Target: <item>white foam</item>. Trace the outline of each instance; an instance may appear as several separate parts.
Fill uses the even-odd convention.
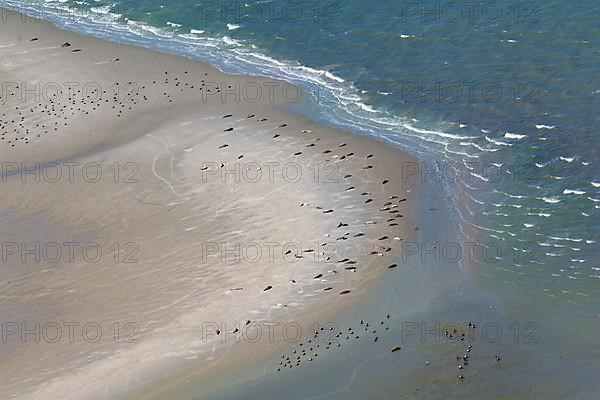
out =
[[[346,81],[340,77],[337,76],[328,71],[325,71],[324,74],[327,78],[337,81],[337,82],[342,83]]]
[[[563,192],[563,194],[571,194],[582,195],[586,193],[587,192],[579,190],[565,189]]]
[[[575,238],[575,239],[567,237],[562,237],[548,236],[550,239],[562,241],[580,242],[584,240],[583,239]]]
[[[227,26],[228,30],[233,31],[231,30],[236,30],[242,27],[241,25],[231,24],[229,23],[225,26]]]
[[[536,199],[542,200],[547,203],[552,204],[560,203],[561,201],[561,200],[555,197],[541,197],[543,198],[538,198]]]
[[[513,195],[511,194],[506,192],[502,192],[494,189],[494,192],[502,194],[508,197],[517,199],[521,199],[525,198],[525,196],[519,195]]]
[[[520,140],[525,138],[528,135],[513,134],[515,133],[506,132],[504,135],[505,138],[510,139]]]
[[[535,126],[537,130],[545,129],[552,130],[550,129],[555,129],[555,126],[546,125],[540,124],[536,124]]]
[[[474,147],[479,150],[485,152],[496,152],[501,150],[497,148],[486,148],[481,146],[476,143],[470,142],[460,142],[459,145],[466,146],[470,146]]]
[[[549,247],[562,248],[566,247],[565,245],[561,245],[552,243],[540,242],[539,244],[544,247]]]
[[[241,42],[237,40],[231,38],[227,36],[224,36],[222,40],[223,40],[223,42],[229,45],[235,45],[237,46],[241,44]]]
[[[547,213],[529,213],[526,215],[533,216],[537,216],[544,217],[548,218],[551,217],[551,214]]]
[[[408,129],[418,133],[435,135],[440,137],[456,139],[461,140],[471,139],[475,139],[478,137],[472,136],[462,136],[439,131],[420,129],[408,124],[403,125]]]
[[[106,5],[108,6],[98,7],[91,7],[90,10],[91,11],[98,14],[103,14],[105,15],[109,13],[112,7],[111,5]]]
[[[173,37],[173,34],[163,29],[142,23],[136,21],[128,20],[127,25],[130,31],[135,34],[141,34],[140,30],[152,33],[153,35],[164,38],[169,38]]]
[[[503,146],[512,146],[512,144],[504,142],[490,138],[487,136],[485,136],[485,138],[487,141],[496,145]]]
[[[362,103],[358,103],[358,106],[365,110],[366,111],[373,113],[375,113],[378,111],[374,109],[374,108],[369,105]]]

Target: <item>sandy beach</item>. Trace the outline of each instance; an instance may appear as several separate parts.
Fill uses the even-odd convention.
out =
[[[300,90],[283,82],[251,77],[229,76],[196,61],[74,34],[36,20],[16,16],[0,26],[0,75],[3,81],[0,154],[2,162],[3,270],[0,274],[0,299],[3,312],[3,360],[15,373],[0,377],[5,398],[98,398],[120,396],[160,376],[176,375],[186,368],[219,369],[218,360],[234,345],[235,332],[248,325],[290,319],[307,322],[312,310],[343,310],[368,289],[370,282],[397,270],[388,255],[398,252],[401,242],[415,232],[414,176],[397,173],[416,160],[384,144],[314,123],[285,110],[303,98]]]
[[[204,10],[197,4],[141,2],[137,21],[116,3],[56,2],[35,8],[58,25],[0,8],[0,370],[0,399],[270,400],[427,399],[596,399],[599,391],[597,280],[595,221],[599,201],[590,99],[577,93],[576,79],[555,80],[539,102],[523,102],[538,93],[513,91],[514,76],[533,82],[541,76],[579,76],[588,83],[593,69],[571,60],[593,52],[592,41],[556,35],[554,22],[511,30],[506,21],[481,21],[482,30],[465,20],[428,26],[414,16],[403,26],[390,11],[396,4],[347,2],[332,23],[322,20],[332,9],[310,9],[301,22],[259,19],[237,24],[198,19]],[[496,80],[505,97],[446,103],[432,90],[439,81],[453,87],[457,81]],[[222,71],[273,76],[298,84],[256,76],[227,74]],[[572,50],[569,56],[546,57],[558,48]]]

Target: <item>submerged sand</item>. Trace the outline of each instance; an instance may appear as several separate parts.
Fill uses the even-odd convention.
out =
[[[0,77],[3,82],[0,148],[2,167],[0,226],[3,245],[0,299],[4,334],[1,358],[12,372],[0,374],[0,385],[6,398],[95,398],[120,396],[156,377],[174,374],[182,368],[219,368],[218,360],[236,343],[222,338],[251,323],[274,322],[284,316],[308,314],[317,307],[342,310],[366,291],[372,278],[397,270],[390,267],[402,241],[414,232],[414,177],[400,173],[416,163],[412,157],[373,140],[323,126],[286,111],[289,105],[303,99],[299,89],[281,82],[252,77],[229,76],[196,61],[78,35],[35,20],[15,17],[0,25]]]

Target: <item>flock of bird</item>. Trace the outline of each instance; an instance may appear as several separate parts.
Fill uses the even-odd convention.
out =
[[[274,368],[276,372],[299,367],[309,362],[315,361],[332,351],[342,347],[347,343],[354,343],[367,340],[373,343],[380,343],[380,337],[385,334],[387,341],[392,338],[401,336],[393,329],[394,325],[389,313],[385,318],[373,323],[363,320],[355,326],[350,326],[345,329],[339,329],[336,325],[317,328],[311,336],[295,343],[289,352],[280,355],[278,365]],[[458,374],[457,379],[461,381],[465,379],[465,372],[472,362],[471,357],[473,350],[474,332],[477,327],[475,323],[469,322],[466,326],[458,329],[444,330],[443,334],[446,342],[458,345],[463,348],[456,357]],[[402,350],[402,346],[395,346],[387,349],[388,353],[397,353]],[[496,354],[493,359],[498,363],[502,362],[502,357]],[[432,363],[427,360],[423,362],[428,368]]]
[[[120,118],[141,103],[150,101],[149,88],[154,89],[151,93],[160,93],[164,104],[171,103],[178,92],[222,90],[209,82],[207,73],[197,82],[185,79],[190,77],[187,70],[179,77],[164,71],[164,75],[143,85],[132,83],[115,83],[116,90],[93,87],[87,91],[80,89],[69,94],[53,93],[26,105],[19,96],[21,90],[26,89],[16,84],[13,92],[3,94],[6,98],[0,98],[4,107],[11,103],[15,112],[2,112],[0,120],[0,141],[13,148],[20,144],[28,144],[44,135],[55,133],[68,126],[71,118],[84,118],[95,112],[109,110],[109,117]],[[330,236],[337,242],[351,239],[364,241],[369,239],[372,250],[363,256],[385,256],[393,250],[393,246],[403,240],[397,227],[403,215],[401,209],[407,199],[398,193],[385,193],[391,178],[379,181],[381,191],[377,195],[367,191],[357,192],[357,198],[375,214],[372,219],[353,226],[349,222],[339,221]],[[297,344],[289,354],[282,354],[277,369],[300,367],[304,363],[316,360],[325,352],[341,347],[345,343],[362,339],[378,342],[380,333],[390,331],[390,314],[376,323],[361,321],[357,326],[337,331],[331,327],[328,335],[324,328],[314,332],[313,336]],[[355,173],[375,168],[372,162],[374,154],[359,155],[348,149],[347,143],[339,143],[336,147],[320,149],[320,138],[313,131],[307,129],[300,131],[306,139],[305,147],[288,155],[296,159],[308,153],[320,152],[325,162],[340,163],[353,158],[360,167],[360,171],[343,174],[344,187],[340,189],[345,193],[359,191],[360,182],[353,182]],[[327,274],[336,274],[340,272],[356,272],[364,260],[354,259],[340,256],[334,261],[331,256],[324,260],[337,266],[332,270],[315,275],[312,279],[323,283],[322,291],[328,292],[334,289],[327,281]],[[457,357],[460,380],[465,378],[463,372],[470,364],[471,344]],[[336,209],[302,203],[298,207],[313,208],[337,222]],[[232,134],[231,140],[235,140],[235,127],[227,124],[233,114],[226,114],[222,116],[224,122],[223,132]],[[281,123],[276,126],[277,132],[271,138],[276,141],[280,140],[290,126]],[[249,114],[245,118],[261,123],[268,122],[267,118]],[[457,335],[464,341],[465,332],[444,332],[449,339]],[[74,53],[82,52],[78,48],[71,50],[71,43],[66,42],[59,46]],[[351,293],[351,289],[342,288],[337,292],[343,296]],[[222,143],[215,151],[230,148],[229,143]],[[265,285],[263,292],[272,290],[277,283]],[[387,269],[398,268],[398,263],[385,264]],[[369,227],[377,224],[377,233],[369,232]],[[402,349],[399,345],[389,351],[395,353]],[[315,252],[319,249],[307,249],[302,252]],[[244,154],[237,154],[237,160],[243,158]],[[475,329],[474,325],[469,324],[469,329]],[[496,361],[501,361],[500,356],[496,356]],[[111,62],[119,62],[118,57]],[[303,254],[295,254],[300,259]],[[30,41],[39,41],[38,37]]]

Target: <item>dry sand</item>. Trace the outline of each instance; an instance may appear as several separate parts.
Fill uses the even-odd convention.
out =
[[[218,367],[225,354],[244,354],[244,349],[231,351],[234,341],[220,339],[240,324],[275,321],[292,312],[305,323],[312,310],[340,312],[367,291],[371,280],[397,270],[388,268],[401,242],[414,231],[414,181],[402,173],[414,158],[368,138],[325,127],[285,111],[300,90],[281,82],[252,77],[228,76],[196,61],[78,35],[35,20],[15,17],[0,25],[0,78],[3,83],[0,125],[0,159],[2,163],[0,226],[3,247],[0,293],[3,326],[2,365],[0,380],[4,398],[94,398],[120,396],[159,376],[166,380],[190,368],[196,372]]]

